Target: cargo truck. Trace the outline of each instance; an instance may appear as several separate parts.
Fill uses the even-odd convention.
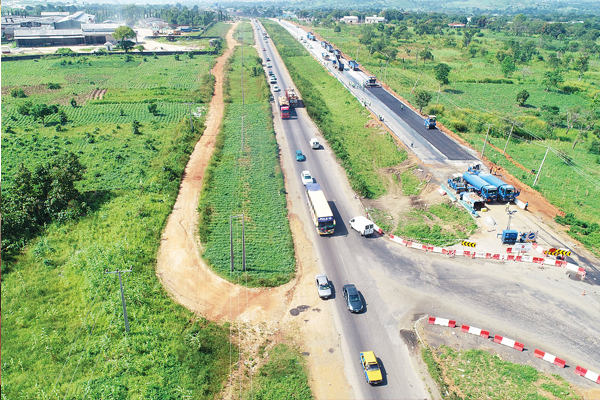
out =
[[[430,115],[424,120],[424,124],[427,129],[435,129],[436,127],[436,116],[434,115]]]
[[[468,184],[468,189],[475,192],[480,196],[487,202],[490,202],[496,200],[498,192],[497,187],[488,183],[478,176],[468,172],[464,172],[463,177],[464,181]]]
[[[290,110],[288,98],[285,96],[280,96],[279,99],[279,105],[281,117],[283,119],[290,119],[289,108]]]
[[[344,63],[341,62],[341,60],[338,60],[337,67],[340,71],[343,71],[344,69]]]
[[[285,91],[286,96],[289,103],[289,106],[296,107],[298,106],[298,102],[299,100],[298,96],[296,93],[294,88],[290,87],[288,87]]]
[[[458,173],[454,173],[451,179],[450,177],[447,182],[450,187],[455,190],[457,194],[458,194],[467,190],[465,183],[463,179],[462,174]]]
[[[316,37],[312,32],[308,32],[307,35],[308,40],[316,41]]]
[[[350,60],[348,63],[350,69],[355,71],[359,70],[359,63],[353,60]]]

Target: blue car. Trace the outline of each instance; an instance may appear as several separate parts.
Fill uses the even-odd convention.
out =
[[[306,159],[305,155],[300,151],[302,150],[296,150],[296,160],[299,161],[305,161]]]

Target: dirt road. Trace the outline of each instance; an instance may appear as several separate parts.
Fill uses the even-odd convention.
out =
[[[205,171],[214,149],[215,140],[223,117],[223,87],[224,65],[237,43],[232,36],[237,25],[235,23],[227,34],[228,50],[217,59],[212,71],[216,78],[215,93],[209,107],[209,112],[204,133],[195,148],[186,167],[178,196],[173,211],[166,224],[158,254],[156,273],[163,285],[174,299],[189,309],[211,320],[233,320],[239,316],[251,323],[269,319],[273,313],[280,315],[284,312],[284,299],[293,286],[294,282],[275,289],[249,289],[232,284],[213,273],[200,257],[201,245],[198,239],[198,213],[197,208]]]

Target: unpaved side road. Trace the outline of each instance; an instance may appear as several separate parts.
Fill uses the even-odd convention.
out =
[[[228,50],[217,59],[212,71],[216,78],[215,92],[209,107],[209,112],[204,133],[196,145],[186,167],[176,202],[165,228],[158,254],[156,272],[162,284],[174,299],[189,309],[213,321],[223,319],[232,320],[241,315],[247,322],[256,322],[270,319],[273,313],[280,316],[283,311],[286,294],[293,286],[293,282],[278,288],[270,289],[248,289],[231,283],[223,279],[210,270],[200,256],[201,245],[198,239],[198,203],[205,171],[213,152],[215,141],[224,114],[223,89],[224,66],[237,44],[233,37],[237,23],[232,26],[227,35]]]

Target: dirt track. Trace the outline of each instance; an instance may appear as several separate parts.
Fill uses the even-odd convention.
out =
[[[249,322],[255,322],[271,319],[275,315],[281,316],[284,311],[285,299],[295,282],[274,289],[249,289],[230,283],[213,273],[200,257],[201,245],[198,239],[198,213],[197,208],[205,171],[214,149],[215,139],[218,133],[223,116],[223,72],[225,63],[237,44],[232,35],[237,24],[227,33],[228,50],[217,59],[211,73],[216,77],[215,92],[209,107],[209,112],[204,133],[195,148],[186,167],[178,196],[173,211],[166,224],[158,254],[156,273],[165,288],[174,299],[189,309],[211,320],[232,320],[239,317]]]

